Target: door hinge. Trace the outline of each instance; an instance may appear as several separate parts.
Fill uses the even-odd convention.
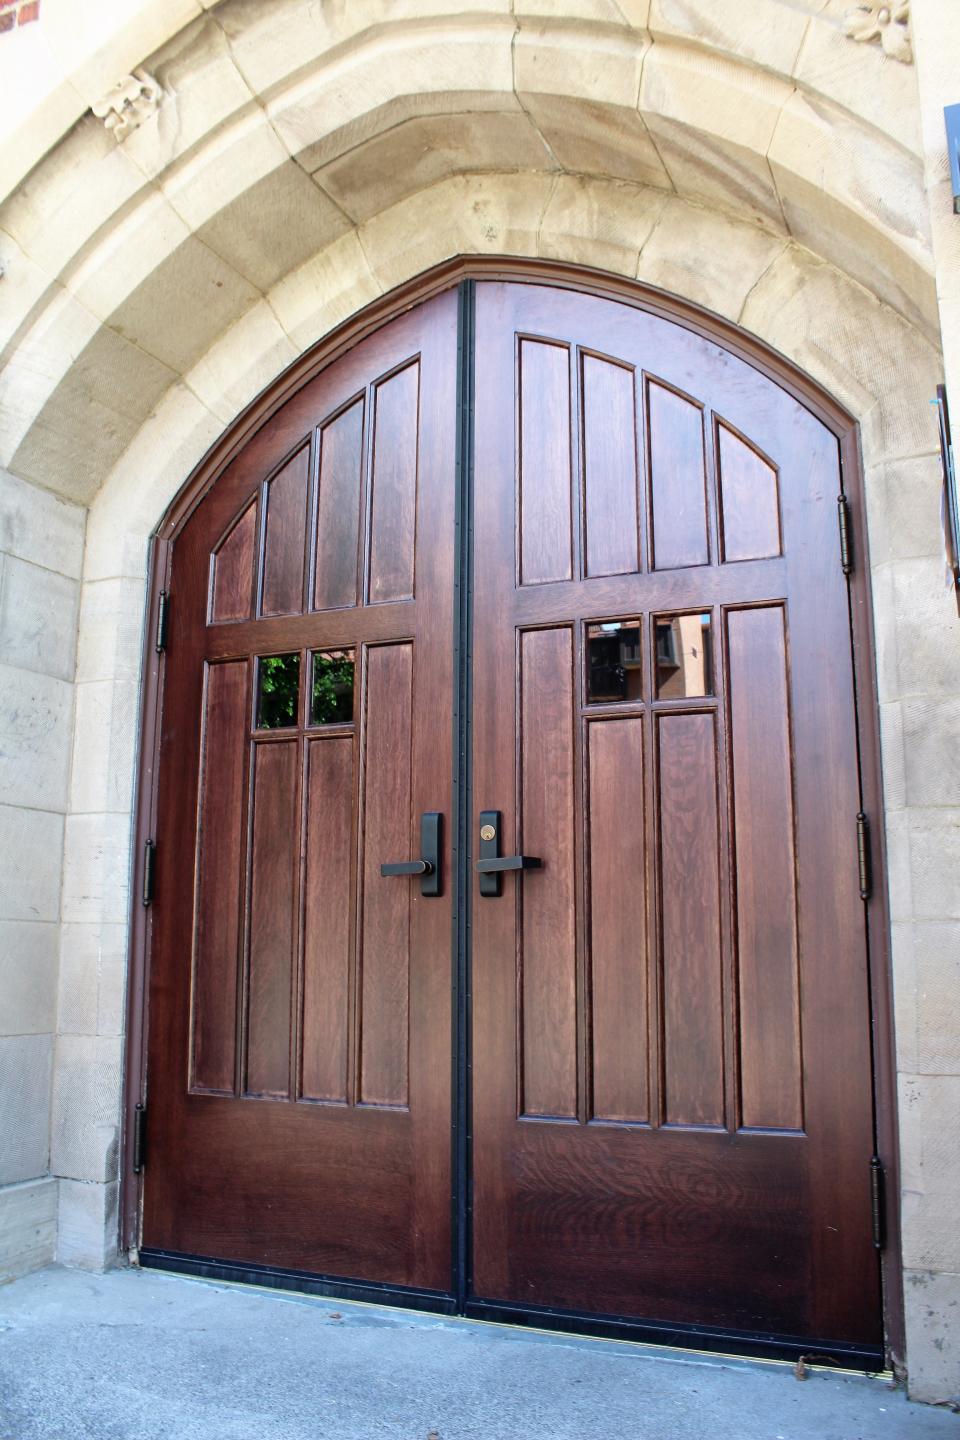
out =
[[[146,1106],[141,1102],[137,1102],[134,1112],[132,1156],[132,1168],[134,1173],[140,1174],[144,1168],[146,1139]]]
[[[875,1154],[870,1160],[872,1232],[873,1244],[877,1250],[883,1250],[886,1242],[886,1216],[885,1173],[883,1165],[879,1157]]]
[[[867,815],[862,811],[856,816],[859,878],[859,891],[861,899],[865,901],[869,899],[872,889],[869,823]]]
[[[849,506],[845,496],[842,491],[838,497],[838,519],[840,546],[841,567],[845,576],[849,576],[853,568],[849,515]]]
[[[155,842],[148,839],[145,843],[144,848],[142,901],[144,906],[149,906],[153,900],[154,888],[154,879],[156,848]]]
[[[155,642],[156,653],[160,654],[164,652],[166,647],[169,609],[169,597],[167,591],[161,591],[158,599],[157,624]]]

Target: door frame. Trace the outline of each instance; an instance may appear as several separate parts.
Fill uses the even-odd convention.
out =
[[[815,415],[838,440],[843,491],[848,502],[854,561],[848,588],[862,808],[872,820],[873,888],[865,908],[870,998],[876,1148],[884,1163],[887,1243],[881,1254],[884,1340],[887,1363],[899,1367],[905,1348],[899,1213],[900,1173],[885,833],[871,586],[859,424],[850,413],[793,363],[759,339],[695,303],[637,281],[565,262],[505,257],[460,256],[444,262],[367,305],[302,354],[240,413],[194,468],[154,531],[150,552],[144,636],[132,871],[120,1188],[120,1245],[129,1254],[138,1250],[142,1177],[133,1171],[136,1109],[144,1094],[150,928],[150,908],[143,902],[147,847],[155,828],[160,717],[164,672],[157,644],[161,599],[169,580],[173,542],[186,520],[249,439],[295,393],[358,342],[397,316],[446,290],[459,286],[457,466],[458,505],[455,543],[463,567],[471,564],[472,406],[472,281],[493,280],[550,285],[616,300],[681,325],[728,350],[788,392]],[[468,1098],[465,1083],[459,1083],[453,1101],[454,1130],[464,1138],[455,1149],[455,1276],[464,1277],[468,1268],[467,1155]],[[469,976],[465,906],[455,906],[453,943],[454,1061],[465,1081],[468,1032]],[[467,570],[458,564],[454,645],[469,644],[469,586],[459,585]],[[469,665],[458,665],[454,723],[463,735],[471,701]],[[468,815],[451,816],[452,864],[467,835]],[[851,845],[856,843],[855,817],[851,815]]]

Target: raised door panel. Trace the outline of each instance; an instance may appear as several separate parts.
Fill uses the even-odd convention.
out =
[[[308,488],[311,446],[307,442],[266,485],[261,611],[264,616],[296,614],[302,610]]]
[[[702,408],[697,402],[652,379],[647,382],[648,478],[651,521],[652,567],[661,570],[706,565],[710,560],[707,516],[703,421]]]
[[[313,609],[320,610],[353,606],[358,603],[359,543],[364,485],[364,431],[365,399],[361,397],[320,428]]]
[[[519,339],[518,361],[519,387],[519,486],[520,578],[524,586],[571,578],[572,570],[570,351],[565,346],[527,338]]]
[[[582,453],[585,523],[585,575],[594,577],[634,572],[639,569],[639,523],[638,504],[635,377],[632,369],[589,354],[582,355]]]
[[[376,603],[413,599],[415,587],[415,554],[417,517],[420,366],[415,361],[376,385],[374,396],[374,426],[370,514],[369,602]]]

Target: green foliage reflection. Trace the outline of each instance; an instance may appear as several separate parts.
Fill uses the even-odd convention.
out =
[[[264,729],[291,727],[297,725],[300,663],[299,653],[285,655],[261,657],[259,661],[258,678],[257,727]]]
[[[352,721],[353,717],[355,664],[353,649],[325,652],[314,652],[312,659],[312,697],[311,720],[314,725],[345,723]]]

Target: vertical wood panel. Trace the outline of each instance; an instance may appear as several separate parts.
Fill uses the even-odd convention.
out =
[[[593,1092],[593,1116],[604,1119],[646,1121],[649,1117],[643,753],[643,720],[638,717],[589,725],[589,814]]]
[[[690,401],[654,381],[648,381],[649,479],[651,498],[653,567],[659,570],[707,564],[709,559],[707,532],[703,422],[701,409]]]
[[[211,622],[216,623],[250,619],[251,610],[256,514],[256,502],[251,502],[221,544],[214,557],[214,567],[211,609]]]
[[[715,720],[711,714],[658,716],[661,923],[663,1022],[664,1119],[672,1125],[724,1125],[723,1028]]]
[[[321,429],[314,594],[314,609],[354,606],[358,599],[358,546],[363,474],[363,438],[364,402],[362,398]]]
[[[370,603],[411,599],[414,594],[414,586],[419,426],[419,389],[420,367],[417,361],[378,385],[375,396],[369,589]]]
[[[728,612],[727,631],[736,862],[736,923],[738,942],[741,1096],[742,1122],[746,1127],[801,1128],[802,1122],[793,802],[791,788],[792,758],[789,732],[784,615],[780,606]]]
[[[241,901],[241,873],[243,838],[243,772],[248,723],[248,662],[244,660],[213,665],[207,669],[199,795],[195,937],[192,997],[192,1088],[234,1093]]]
[[[727,562],[775,556],[781,554],[778,478],[776,471],[752,449],[722,424],[718,424],[718,470],[720,494],[722,558]]]
[[[524,632],[521,643],[521,791],[522,843],[526,852],[542,857],[544,869],[510,882],[522,886],[522,1038],[523,1070],[522,1111],[528,1115],[577,1116],[577,1054],[574,835],[574,740],[572,706],[572,634],[568,628]]]
[[[569,353],[567,347],[523,339],[520,344],[520,559],[521,584],[532,584],[572,578],[571,456]]]
[[[253,812],[251,868],[250,930],[248,968],[246,1091],[251,1094],[287,1096],[290,1088],[291,1005],[295,955],[294,907],[300,831],[297,801],[297,771],[298,741],[254,745]]]
[[[588,355],[583,357],[583,417],[586,538],[585,574],[590,577],[633,572],[639,569],[636,433],[634,371]]]
[[[365,774],[364,787],[364,854],[363,875],[360,1099],[367,1104],[406,1105],[408,1096],[408,1035],[411,886],[417,882],[404,876],[381,877],[380,863],[414,858],[418,840],[411,812],[412,645],[398,644],[375,647],[368,650],[364,731]]]
[[[265,616],[301,613],[303,603],[303,584],[310,446],[306,444],[298,451],[269,484],[267,492],[267,510],[264,546],[263,582],[261,613]]]
[[[301,1074],[301,1094],[307,1099],[346,1101],[347,1093],[349,952],[351,900],[351,838],[354,795],[353,737],[311,741],[308,747],[306,850],[304,912]]]

